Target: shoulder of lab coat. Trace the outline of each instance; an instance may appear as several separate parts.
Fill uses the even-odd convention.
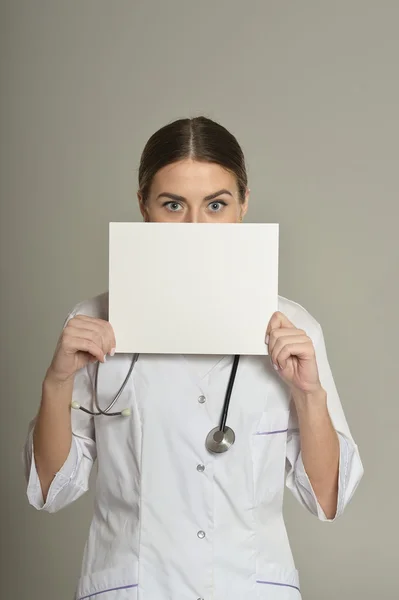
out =
[[[72,440],[70,451],[66,460],[59,472],[55,474],[47,495],[46,501],[44,501],[34,457],[33,444],[33,435],[36,419],[35,417],[30,423],[22,457],[27,485],[27,495],[29,503],[36,509],[54,513],[70,504],[87,491],[91,469],[96,457],[96,448],[94,430],[93,417],[77,410],[71,410]],[[82,314],[103,319],[108,319],[108,294],[107,292],[77,304],[68,315],[64,322],[63,329],[70,319],[77,315]],[[76,374],[73,392],[73,400],[84,406],[92,406],[92,384],[88,369],[84,368]]]
[[[31,421],[23,454],[29,502],[37,509],[55,512],[71,503],[83,494],[88,488],[90,472],[96,457],[96,449],[93,418],[80,411],[71,411],[73,437],[70,452],[63,466],[55,476],[44,503],[36,469],[33,450],[33,433],[35,420]],[[333,520],[340,516],[353,495],[363,473],[363,469],[358,450],[349,430],[328,362],[322,329],[320,325],[301,305],[279,296],[279,309],[298,327],[305,330],[314,343],[321,382],[327,393],[329,413],[339,437],[340,447],[339,494],[337,512]],[[299,430],[295,411],[291,410],[289,431],[287,443],[287,486],[293,493],[300,503],[321,520],[327,520],[313,490],[303,464],[300,447]],[[65,320],[64,325],[75,315],[82,314],[104,319],[108,319],[108,291],[93,298],[77,304]],[[76,375],[73,395],[73,399],[85,406],[92,406],[92,384],[88,369],[83,369]]]
[[[364,472],[358,448],[351,434],[329,364],[322,327],[312,315],[301,305],[283,297],[279,297],[279,310],[288,317],[295,326],[304,330],[312,340],[314,345],[321,384],[327,394],[327,406],[334,427],[338,435],[340,448],[338,494],[338,498],[336,514],[331,520],[327,518],[317,499],[304,466],[300,446],[299,426],[294,405],[292,402],[287,443],[287,474],[286,485],[301,504],[322,521],[334,521],[343,514],[345,508],[351,500]]]

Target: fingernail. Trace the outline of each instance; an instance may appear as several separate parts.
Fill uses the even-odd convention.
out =
[[[270,336],[268,335],[266,335],[266,337],[265,342],[267,346],[269,344]]]
[[[273,368],[277,371],[279,370],[278,364],[277,366],[274,362],[273,364]]]
[[[112,348],[110,352],[110,355],[111,357],[115,355],[116,349],[117,348]]]
[[[103,362],[106,362],[106,355],[104,355],[104,358]]]

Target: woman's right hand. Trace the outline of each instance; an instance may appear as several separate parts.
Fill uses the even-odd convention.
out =
[[[74,379],[75,373],[84,367],[89,363],[97,361],[101,362],[105,362],[107,354],[114,355],[116,345],[115,336],[112,327],[108,321],[83,315],[77,315],[69,320],[62,332],[60,337],[50,366],[46,375],[46,381],[60,385]]]

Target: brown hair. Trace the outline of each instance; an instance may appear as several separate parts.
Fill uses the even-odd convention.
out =
[[[153,178],[160,169],[172,163],[189,158],[200,161],[216,163],[231,172],[236,176],[240,199],[244,201],[247,188],[247,175],[244,156],[241,148],[236,138],[224,127],[208,118],[202,116],[190,119],[180,119],[169,124],[160,129],[150,137],[142,153],[139,170],[139,189],[144,203],[147,200]]]

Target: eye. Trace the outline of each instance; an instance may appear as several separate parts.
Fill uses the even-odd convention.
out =
[[[176,212],[180,211],[182,207],[179,203],[174,201],[170,201],[163,204],[163,206],[167,208],[168,210],[172,212]]]
[[[208,207],[211,211],[212,212],[220,212],[224,206],[227,206],[227,203],[223,201],[219,200],[221,201],[214,201],[208,205]]]

